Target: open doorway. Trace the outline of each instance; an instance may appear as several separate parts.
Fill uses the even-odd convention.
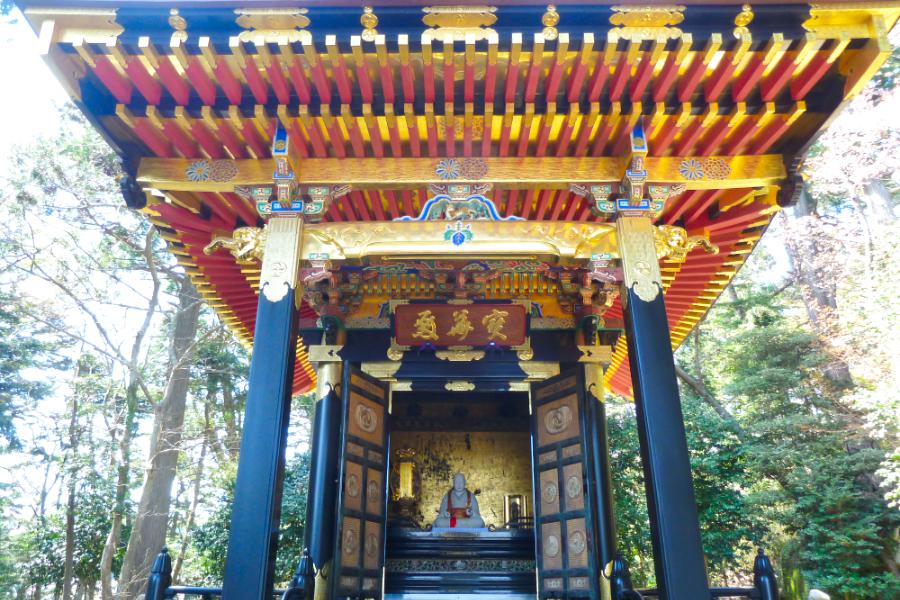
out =
[[[529,394],[520,392],[396,392],[393,396],[390,426],[391,463],[385,592],[389,598],[431,598],[446,594],[484,597],[535,597],[535,558],[533,520],[533,488]],[[465,476],[463,487],[463,491],[453,489],[456,474]]]

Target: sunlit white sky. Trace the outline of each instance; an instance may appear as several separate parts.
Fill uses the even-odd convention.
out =
[[[13,14],[0,20],[0,81],[7,82],[5,88],[0,94],[0,161],[4,162],[12,145],[25,143],[34,136],[53,132],[58,124],[58,108],[67,98],[62,86],[58,83],[38,54],[36,35],[17,9]]]

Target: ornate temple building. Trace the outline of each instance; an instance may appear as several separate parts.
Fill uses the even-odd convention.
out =
[[[555,598],[705,600],[714,597],[777,598],[774,571],[763,554],[755,561],[753,587],[718,589],[708,583],[672,353],[698,323],[749,255],[776,213],[795,200],[803,154],[845,102],[857,94],[890,53],[886,35],[900,15],[898,2],[647,2],[640,6],[598,1],[497,0],[490,5],[378,1],[20,0],[48,63],[75,102],[123,159],[123,200],[153,223],[205,299],[254,354],[222,588],[173,586],[168,554],[148,558],[147,600],[189,596],[243,600],[271,600],[291,395],[316,394],[304,556],[285,598]],[[645,478],[657,589],[633,591],[626,561],[617,556],[604,401],[608,392],[634,399]]]

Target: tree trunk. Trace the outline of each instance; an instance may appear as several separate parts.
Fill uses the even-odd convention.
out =
[[[173,566],[172,577],[173,584],[178,583],[187,548],[190,543],[191,537],[191,530],[194,522],[200,494],[204,469],[204,465],[207,451],[207,444],[205,438],[201,446],[201,451],[193,484],[191,504],[185,519],[184,534],[178,554]]]
[[[175,317],[170,354],[170,372],[164,396],[154,411],[154,436],[150,451],[149,464],[141,497],[125,555],[118,585],[118,597],[122,600],[130,600],[142,593],[153,560],[165,543],[170,506],[171,494],[180,448],[186,401],[190,379],[190,357],[197,330],[201,305],[197,291],[186,277],[179,283],[179,310]]]
[[[848,363],[833,351],[830,342],[834,320],[838,310],[834,274],[827,271],[820,255],[821,220],[816,210],[816,201],[804,187],[794,210],[794,217],[787,217],[800,231],[785,245],[792,262],[795,266],[801,288],[801,294],[812,326],[822,346],[828,353],[830,359],[824,370],[825,377],[832,383],[840,387],[849,387],[854,384]]]
[[[132,380],[126,391],[126,410],[122,435],[118,445],[120,456],[117,468],[117,474],[115,503],[113,509],[110,530],[105,542],[100,562],[101,600],[113,600],[112,575],[113,560],[117,552],[121,536],[122,523],[124,516],[130,466],[130,448],[133,435],[137,398],[138,386],[133,375]]]
[[[79,443],[78,437],[78,422],[77,424],[79,406],[77,392],[72,394],[69,430],[69,448],[71,464],[68,475],[69,479],[67,492],[65,545],[63,591],[63,600],[72,600],[72,587],[74,576],[74,562],[75,534],[76,482],[78,471],[76,454]]]

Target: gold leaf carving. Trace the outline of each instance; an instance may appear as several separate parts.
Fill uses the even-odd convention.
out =
[[[267,231],[267,236],[263,261],[260,277],[260,289],[264,297],[272,302],[278,302],[291,290],[296,288],[299,269],[302,225],[302,221],[297,215],[288,217],[275,217],[270,219],[266,227]]]
[[[610,17],[610,23],[617,27],[610,30],[611,39],[625,39],[633,41],[641,41],[647,39],[654,40],[661,37],[676,39],[682,36],[682,30],[672,26],[681,23],[684,19],[685,5],[662,5],[658,6],[644,5],[622,5],[612,7],[613,13]]]
[[[480,350],[449,349],[447,350],[440,350],[435,353],[436,358],[452,362],[470,362],[476,360],[480,360],[485,357],[485,352]]]
[[[178,41],[183,42],[187,41],[188,37],[187,29],[188,25],[186,20],[180,14],[178,8],[172,8],[170,11],[170,15],[168,19],[168,23],[175,31],[170,39],[173,41]]]
[[[379,21],[377,15],[375,15],[372,7],[367,6],[363,8],[363,13],[359,20],[364,29],[361,33],[361,37],[364,41],[371,42],[375,41],[378,34],[376,28]]]
[[[703,248],[708,254],[717,254],[719,250],[717,246],[711,243],[705,236],[688,236],[684,228],[668,225],[661,225],[656,228],[655,240],[656,250],[658,258],[666,258],[671,262],[683,263],[686,259],[689,252],[698,246]]]
[[[451,391],[471,391],[475,389],[475,384],[471,382],[467,381],[448,381],[444,386],[446,390]]]
[[[662,288],[662,281],[656,252],[655,231],[650,218],[642,217],[620,217],[617,221],[617,239],[622,263],[625,288],[632,289],[641,300],[648,302],[654,301]]]
[[[247,30],[240,33],[238,37],[241,42],[252,42],[261,39],[266,42],[276,43],[280,41],[295,42],[311,42],[311,33],[301,30],[310,25],[310,20],[306,15],[308,11],[302,8],[273,8],[261,9],[239,8],[234,11],[238,15],[236,22],[239,26]]]
[[[734,20],[735,28],[733,31],[735,37],[739,38],[744,34],[749,33],[748,25],[753,21],[755,15],[750,4],[743,4],[740,14],[739,12]]]
[[[433,40],[444,41],[464,41],[467,34],[473,35],[476,40],[486,39],[497,33],[488,27],[497,21],[496,7],[488,6],[437,6],[422,8],[425,15],[422,20],[424,24],[432,28],[425,31],[423,35],[423,42],[429,42]]]
[[[215,236],[204,248],[204,254],[209,255],[220,248],[225,248],[234,256],[238,264],[250,264],[262,260],[267,237],[265,228],[247,227],[242,227],[234,230],[231,236]]]
[[[558,30],[556,27],[560,21],[560,17],[555,5],[547,5],[547,9],[543,16],[541,21],[544,27],[542,34],[546,40],[555,40],[558,36]]]

